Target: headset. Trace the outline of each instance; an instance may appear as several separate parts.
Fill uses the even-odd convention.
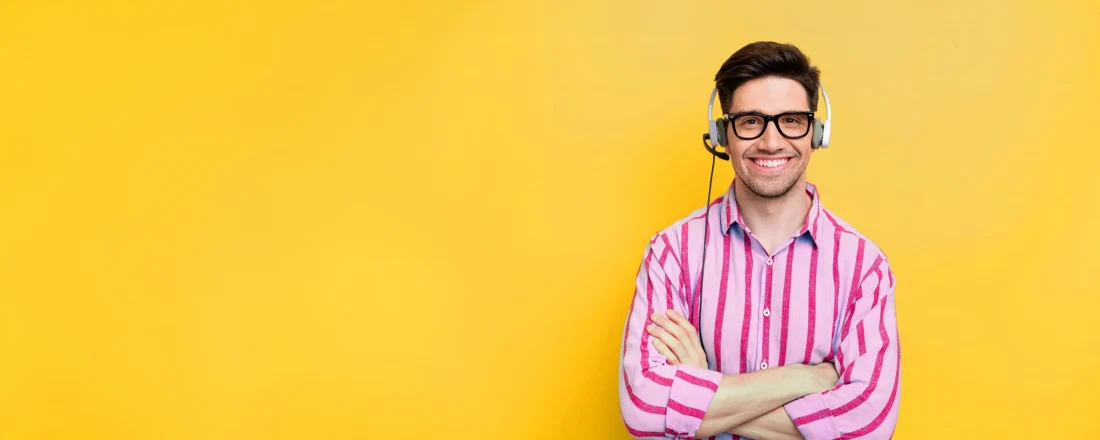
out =
[[[709,208],[711,201],[711,194],[716,157],[726,161],[730,160],[728,152],[729,142],[727,138],[727,118],[713,118],[714,103],[719,89],[714,87],[710,95],[707,114],[708,124],[708,132],[702,135],[703,142],[705,149],[713,155],[706,202],[704,206],[704,238],[703,249],[700,266],[700,273],[698,286],[699,296],[698,302],[695,306],[695,316],[700,345],[703,344],[702,326],[701,322],[703,278],[705,271],[705,263],[707,247],[709,240]],[[825,102],[827,118],[824,122],[814,116],[811,144],[812,149],[827,148],[829,144],[831,131],[831,122],[833,114],[828,95],[823,85],[818,84]],[[717,151],[718,147],[724,148],[727,152]],[[767,123],[763,129],[767,131]]]
[[[729,157],[728,153],[717,151],[717,146],[728,149],[727,129],[727,121],[724,117],[715,119],[713,115],[714,104],[718,91],[716,87],[710,94],[707,116],[709,131],[703,134],[704,147],[716,157],[728,161]],[[823,85],[818,84],[825,102],[827,118],[824,122],[814,117],[812,140],[812,149],[827,148],[830,140],[832,113],[828,95]]]

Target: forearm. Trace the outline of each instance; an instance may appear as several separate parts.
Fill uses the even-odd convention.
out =
[[[809,371],[807,366],[796,364],[744,374],[722,376],[719,386],[702,420],[702,424],[696,434],[697,438],[707,437],[727,431],[782,407],[787,402],[817,391],[808,379]]]
[[[726,432],[743,437],[758,439],[803,440],[804,438],[795,426],[784,408],[780,407],[769,412],[764,415],[749,421]]]
[[[785,404],[784,409],[802,434],[809,439],[862,438],[860,439],[890,439],[896,425],[900,395],[900,354],[893,294],[894,280],[884,257],[879,255],[859,288],[853,294],[839,330],[840,342],[836,352],[839,382],[826,393],[814,393]]]

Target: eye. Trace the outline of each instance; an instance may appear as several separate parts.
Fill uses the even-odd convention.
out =
[[[807,118],[805,115],[797,114],[788,114],[786,115],[782,115],[779,122],[783,125],[789,127],[800,127],[804,126],[807,122]]]
[[[763,123],[763,121],[760,117],[753,115],[742,115],[737,118],[736,122],[738,126],[747,127],[754,127],[759,125]]]

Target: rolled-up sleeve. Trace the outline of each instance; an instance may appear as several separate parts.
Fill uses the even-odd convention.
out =
[[[880,254],[863,278],[856,291],[850,296],[840,332],[835,364],[838,368],[840,379],[837,386],[824,392],[809,395],[786,404],[785,409],[802,435],[808,440],[845,438],[888,439],[893,433],[899,412],[900,390],[900,353],[894,299],[895,280],[886,260]]]
[[[677,259],[667,237],[655,237],[646,250],[636,278],[636,285],[625,325],[618,377],[621,413],[628,432],[635,438],[693,438],[718,387],[722,373],[688,366],[673,366],[652,346],[653,338],[644,329],[651,324],[650,316],[655,312],[663,314],[671,308],[685,316],[689,316],[679,282],[668,276],[663,265],[672,265]],[[679,273],[678,265],[672,269]]]

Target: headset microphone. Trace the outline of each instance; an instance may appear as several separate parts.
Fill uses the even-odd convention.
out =
[[[695,319],[701,346],[703,342],[701,316],[703,292],[703,276],[705,272],[705,264],[709,234],[709,211],[714,170],[717,158],[724,160],[731,160],[728,152],[727,125],[728,121],[725,115],[717,120],[713,116],[714,103],[719,89],[715,88],[711,91],[708,107],[708,133],[703,134],[703,142],[705,149],[713,155],[706,202],[704,206],[704,238],[698,287],[699,297],[695,306]],[[831,122],[833,114],[827,93],[823,85],[818,84],[825,102],[827,118],[824,122],[814,117],[811,145],[813,149],[827,148],[829,144],[831,131]],[[717,151],[718,147],[725,148],[726,152]]]
[[[703,143],[706,150],[716,157],[728,161],[729,159],[729,155],[723,152],[717,151],[714,146],[707,142],[710,138],[710,134],[703,134]]]

